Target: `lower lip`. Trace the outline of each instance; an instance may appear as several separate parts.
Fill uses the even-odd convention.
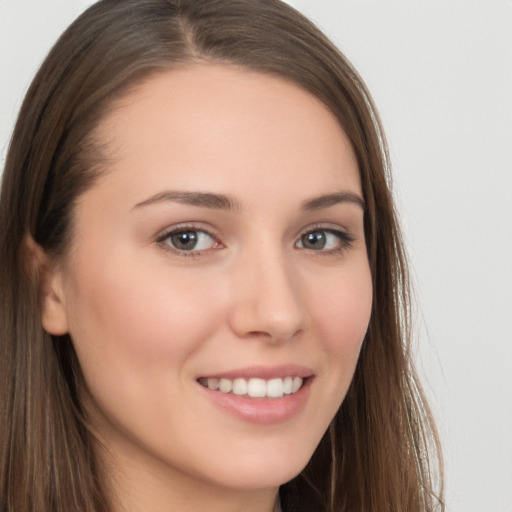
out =
[[[210,389],[198,383],[198,384],[207,397],[211,400],[218,406],[227,412],[244,421],[256,424],[267,425],[281,423],[291,419],[300,413],[307,401],[313,377],[309,377],[304,382],[301,388],[295,393],[278,398],[251,398],[230,393],[228,394]]]

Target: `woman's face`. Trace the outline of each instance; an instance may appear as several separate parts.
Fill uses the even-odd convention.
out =
[[[353,375],[370,316],[372,289],[363,228],[363,202],[357,162],[350,144],[333,115],[320,101],[294,84],[269,76],[232,67],[198,65],[154,75],[122,99],[101,124],[96,135],[107,145],[108,167],[98,181],[78,199],[73,226],[73,240],[66,257],[54,272],[43,315],[44,328],[56,334],[70,332],[89,392],[87,407],[93,423],[115,460],[138,476],[168,472],[175,482],[186,481],[237,489],[272,488],[292,478],[305,466],[344,398]]]

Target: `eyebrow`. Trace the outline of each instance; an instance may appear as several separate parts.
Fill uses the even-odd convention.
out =
[[[136,204],[133,209],[168,201],[205,208],[225,210],[239,212],[243,210],[242,204],[235,199],[224,194],[180,191],[165,191],[154,195],[143,201]],[[328,208],[337,204],[344,203],[350,203],[360,206],[364,211],[366,208],[366,203],[359,195],[349,192],[342,191],[306,200],[301,207],[301,211],[313,211]]]
[[[355,204],[362,208],[364,212],[366,209],[366,204],[363,198],[356,194],[343,191],[335,193],[321,196],[305,201],[302,206],[302,211],[313,211],[327,208],[340,203],[350,203]]]
[[[145,206],[158,203],[170,201],[188,205],[214,209],[226,210],[238,212],[243,208],[240,203],[232,198],[222,194],[196,192],[174,191],[164,191],[153,196],[135,205],[134,209]]]

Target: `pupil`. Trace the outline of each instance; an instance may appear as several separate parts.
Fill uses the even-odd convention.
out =
[[[302,242],[304,247],[311,249],[323,249],[326,243],[326,238],[325,233],[319,231],[317,232],[313,232],[305,234],[302,238]]]
[[[183,250],[189,250],[193,249],[196,245],[198,240],[197,233],[194,231],[187,231],[185,232],[181,232],[173,235],[172,238],[173,245],[178,249]]]

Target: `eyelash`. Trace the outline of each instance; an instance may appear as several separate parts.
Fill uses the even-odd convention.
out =
[[[338,242],[337,246],[331,249],[323,250],[316,250],[310,249],[309,251],[316,256],[325,256],[338,255],[351,248],[355,239],[354,237],[347,232],[342,230],[329,227],[319,224],[321,225],[314,225],[310,226],[300,234],[295,245],[306,235],[309,234],[321,232],[336,236],[338,238]],[[304,250],[308,250],[307,248],[303,248]]]
[[[157,238],[156,242],[166,250],[180,256],[196,258],[205,255],[208,251],[217,249],[219,248],[214,248],[202,250],[182,250],[172,246],[171,244],[167,242],[172,236],[190,232],[203,233],[209,236],[217,244],[222,245],[217,236],[209,232],[209,230],[201,228],[196,225],[179,225],[165,232]]]
[[[307,250],[317,256],[326,256],[340,254],[352,247],[355,238],[347,232],[322,225],[314,225],[301,232],[293,246],[301,250]],[[197,258],[204,255],[211,250],[216,250],[223,247],[214,247],[202,250],[185,250],[179,249],[168,243],[170,237],[188,232],[203,233],[210,237],[214,241],[215,245],[222,245],[217,236],[202,228],[195,225],[180,225],[165,232],[156,239],[156,242],[166,250],[180,256]],[[304,247],[297,247],[298,242],[303,243],[303,237],[307,235],[320,232],[330,234],[338,238],[339,242],[336,247],[326,250],[321,249],[317,250]]]

